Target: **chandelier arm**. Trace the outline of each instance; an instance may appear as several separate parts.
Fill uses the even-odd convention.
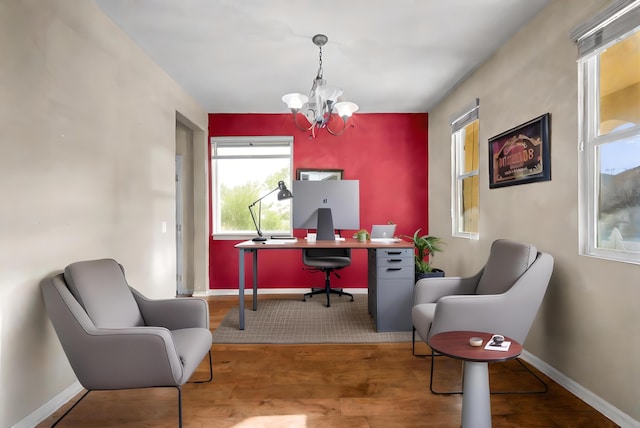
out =
[[[298,111],[297,111],[293,113],[294,117],[294,123],[298,129],[300,129],[302,131],[310,131],[314,127],[314,123],[311,123],[310,126],[306,127],[300,125],[298,119],[299,116],[304,116],[304,114],[303,114]]]
[[[343,126],[341,130],[337,131],[333,131],[330,127],[328,123],[327,122],[326,128],[329,133],[334,136],[339,136],[343,134],[348,128],[355,128],[355,125],[352,123],[348,125],[347,124],[347,119],[349,118],[342,118],[343,124]]]

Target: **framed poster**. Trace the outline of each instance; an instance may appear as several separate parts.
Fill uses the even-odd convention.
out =
[[[341,180],[343,175],[343,169],[326,169],[304,168],[297,168],[297,180],[321,181],[330,180]]]
[[[543,115],[493,137],[488,140],[489,154],[489,188],[495,188],[527,183],[551,180],[550,147],[550,113]]]

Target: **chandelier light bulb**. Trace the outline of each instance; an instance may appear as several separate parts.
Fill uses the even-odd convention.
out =
[[[299,110],[307,103],[309,99],[306,95],[299,93],[290,93],[282,96],[282,101],[286,103],[289,109],[294,110]]]
[[[340,117],[344,118],[345,117],[349,118],[354,112],[358,110],[358,105],[352,102],[339,102],[334,105],[334,109]]]

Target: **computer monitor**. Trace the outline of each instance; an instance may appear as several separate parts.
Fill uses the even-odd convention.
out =
[[[318,208],[331,208],[331,216],[334,230],[360,230],[359,199],[359,180],[336,180],[318,181],[298,180],[293,182],[292,190],[293,196],[293,228],[318,229]],[[329,224],[322,220],[321,224]]]

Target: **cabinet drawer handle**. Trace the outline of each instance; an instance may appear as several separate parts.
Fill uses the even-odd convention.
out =
[[[387,259],[387,262],[393,263],[402,262],[402,259]]]
[[[387,254],[390,255],[399,255],[403,253],[399,251],[398,251],[387,251]]]
[[[387,268],[387,271],[397,271],[402,270],[402,268]]]

